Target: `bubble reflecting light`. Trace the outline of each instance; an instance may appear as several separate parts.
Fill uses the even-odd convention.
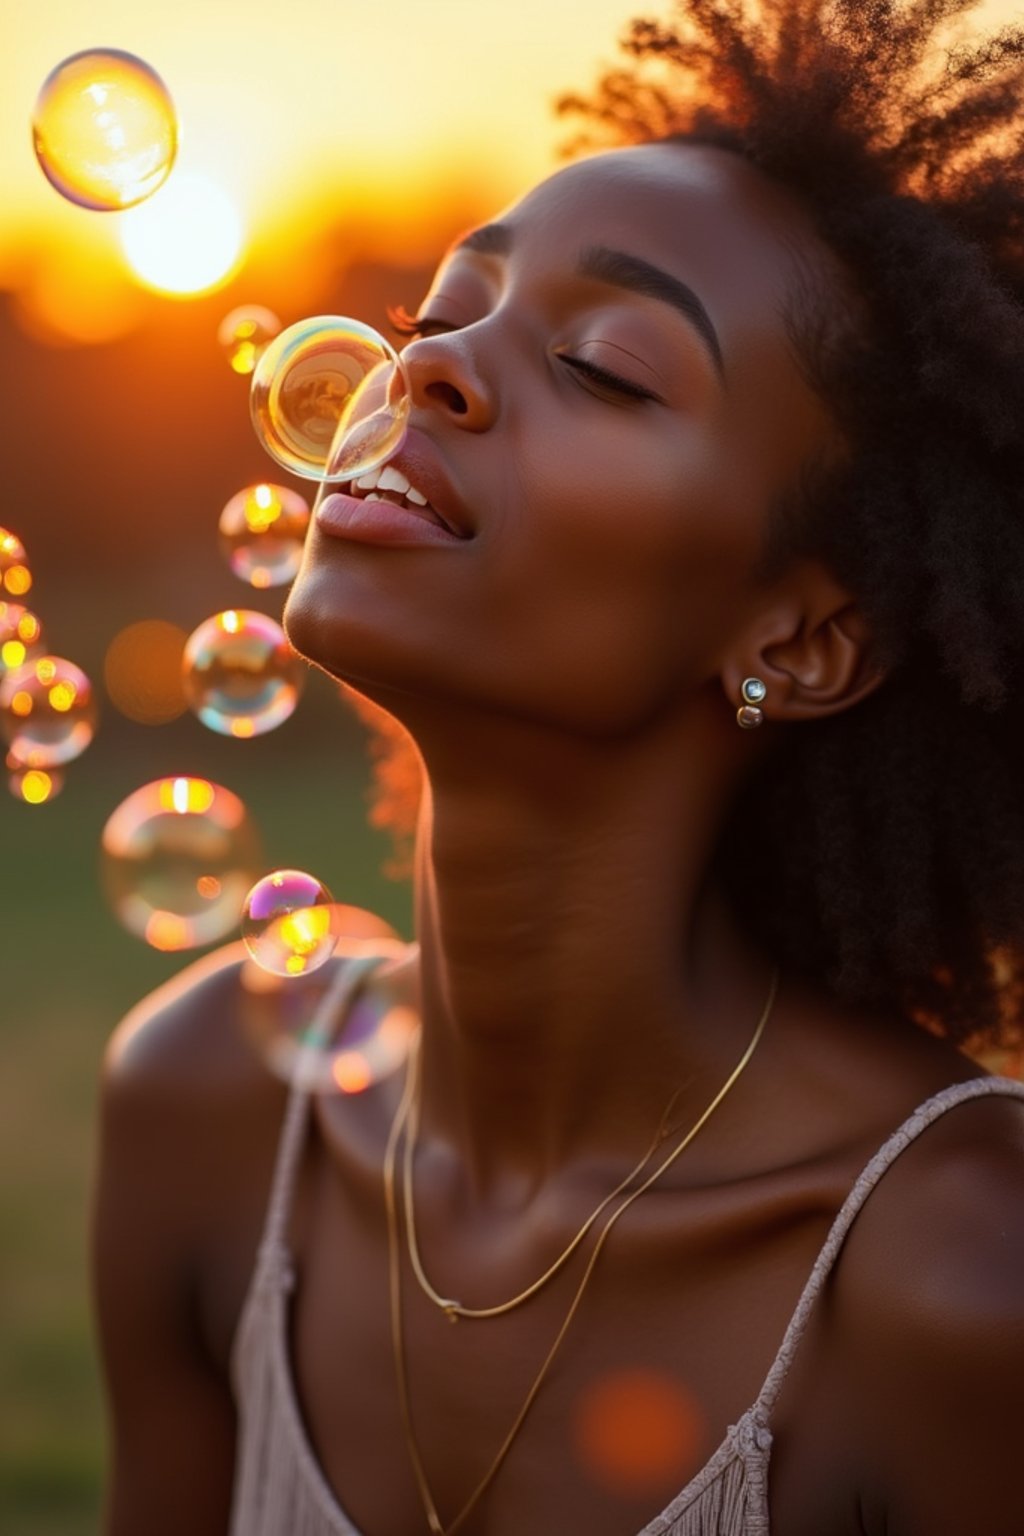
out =
[[[0,600],[0,676],[23,665],[27,661],[41,654],[44,650],[42,626],[37,616],[21,604]]]
[[[187,703],[204,725],[220,734],[246,740],[276,728],[293,713],[305,682],[306,666],[290,646],[281,627],[263,613],[247,610],[227,610],[206,620],[189,636],[183,655],[183,682]]]
[[[173,166],[177,145],[177,127],[172,100],[159,74],[140,58],[118,49],[85,50],[65,59],[50,72],[37,95],[32,118],[33,143],[38,162],[51,185],[67,200],[90,210],[113,211],[128,208],[148,197],[163,183]]]
[[[170,952],[217,942],[237,928],[247,892],[262,862],[259,837],[242,801],[227,788],[198,777],[179,777],[156,780],[137,789],[119,805],[105,824],[101,841],[103,886],[114,913],[125,928],[155,948]]]
[[[270,309],[257,305],[244,305],[231,310],[221,322],[217,334],[218,343],[225,354],[230,367],[236,373],[243,376],[251,375],[268,343],[281,332],[281,321]]]
[[[416,1004],[416,950],[373,914],[346,905],[333,905],[330,923],[338,941],[329,967],[285,977],[268,972],[250,958],[240,971],[243,1032],[271,1071],[291,1083],[301,1074],[303,1083],[321,1093],[358,1094],[384,1079],[403,1065],[420,1024]],[[340,1022],[333,1014],[324,1019],[321,1010],[326,992],[335,984],[336,968],[352,961],[373,963],[372,974],[363,981]]]
[[[25,548],[19,537],[8,529],[0,527],[0,587],[13,597],[21,597],[30,590],[33,581]]]
[[[268,874],[255,884],[245,899],[242,923],[242,938],[250,954],[259,966],[277,976],[290,977],[316,970],[328,960],[336,947],[337,935],[332,926],[332,897],[327,888],[312,875],[299,870],[283,869]]]
[[[241,490],[226,503],[219,520],[220,544],[234,574],[258,590],[290,583],[298,571],[310,518],[309,504],[299,493],[287,487],[265,483],[260,483]]]
[[[404,437],[410,406],[409,384],[403,362],[387,340],[368,325],[348,317],[318,316],[291,325],[272,341],[260,357],[252,377],[250,407],[255,431],[270,455],[287,470],[302,477],[338,481],[353,478],[392,456]]]
[[[7,673],[0,681],[0,726],[11,750],[21,764],[27,767],[47,769],[71,761],[85,751],[94,737],[97,713],[93,687],[88,677],[73,663],[63,658],[46,655],[33,659]]]

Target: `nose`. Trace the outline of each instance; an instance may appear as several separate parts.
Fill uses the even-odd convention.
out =
[[[412,404],[426,411],[440,412],[455,425],[469,431],[483,431],[492,424],[496,414],[497,402],[492,385],[481,371],[465,330],[416,339],[407,345],[402,355],[409,378]]]

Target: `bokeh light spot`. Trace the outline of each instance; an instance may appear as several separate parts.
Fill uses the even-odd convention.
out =
[[[242,376],[251,375],[264,348],[281,331],[281,321],[270,309],[259,305],[244,305],[234,309],[225,316],[218,329],[217,340],[233,371]]]
[[[12,794],[25,803],[32,805],[38,805],[46,803],[54,798],[63,786],[64,776],[56,770],[49,772],[44,770],[24,767],[13,760],[8,763],[9,771],[9,787]]]
[[[182,681],[182,658],[187,635],[179,626],[160,620],[144,620],[129,625],[118,633],[108,647],[104,662],[104,680],[107,692],[116,708],[128,718],[142,724],[159,725],[179,717],[187,708]]]
[[[575,1451],[592,1479],[611,1493],[627,1496],[657,1491],[667,1484],[683,1486],[695,1470],[702,1443],[702,1416],[692,1396],[668,1374],[648,1369],[630,1369],[611,1372],[592,1383],[577,1401],[572,1424]]]

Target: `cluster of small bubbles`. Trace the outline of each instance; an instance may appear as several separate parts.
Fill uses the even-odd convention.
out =
[[[419,1025],[411,960],[416,948],[403,942],[389,926],[362,909],[338,905],[332,908],[331,926],[338,935],[331,966],[282,977],[247,959],[241,970],[241,1014],[244,1032],[269,1069],[288,1083],[301,1076],[304,1085],[322,1093],[358,1094],[390,1075],[404,1062]],[[370,973],[359,985],[341,1021],[323,1007],[337,976],[336,966],[348,971],[351,961],[369,967]]]
[[[93,687],[88,677],[73,663],[60,657],[43,654],[6,673],[0,681],[0,724],[12,754],[20,766],[47,769],[70,762],[81,754],[93,740],[97,713]]]
[[[245,740],[278,727],[294,710],[305,681],[306,668],[277,623],[261,612],[229,609],[203,622],[188,639],[182,657],[184,690],[187,703],[203,724],[218,733]]]
[[[250,405],[255,431],[270,455],[287,470],[304,478],[338,481],[352,479],[386,460],[396,451],[404,436],[410,409],[409,382],[403,362],[385,338],[368,325],[348,317],[318,316],[296,323],[280,333],[265,349],[252,375]]]
[[[15,597],[22,597],[30,590],[33,580],[25,548],[20,538],[8,529],[0,527],[0,589]]]
[[[111,48],[81,51],[63,60],[48,74],[38,94],[32,116],[33,145],[40,167],[52,186],[68,201],[94,211],[115,211],[131,207],[152,194],[165,181],[173,165],[177,147],[177,125],[173,103],[163,81],[152,67],[132,54]]]
[[[332,924],[333,901],[329,890],[311,874],[293,869],[281,869],[266,875],[251,888],[243,904],[242,938],[249,953],[259,966],[276,976],[293,977],[318,969],[333,954],[338,938]]]
[[[0,600],[0,677],[42,653],[44,648],[42,626],[37,615],[21,604]]]
[[[299,568],[310,516],[309,504],[297,491],[276,484],[260,483],[241,490],[226,503],[219,520],[220,546],[234,574],[259,590],[291,582]]]
[[[187,708],[182,679],[182,658],[187,637],[185,631],[178,626],[161,620],[142,620],[127,626],[114,637],[107,649],[104,660],[104,681],[109,696],[117,709],[129,719],[147,725],[164,724],[180,716]]]
[[[133,792],[114,811],[104,827],[101,840],[103,884],[112,909],[124,928],[157,949],[174,952],[219,941],[237,927],[247,892],[262,861],[260,841],[242,800],[228,789],[200,777],[176,777],[152,781]]]
[[[25,767],[13,753],[8,753],[6,763],[8,771],[8,788],[15,798],[29,805],[45,804],[59,794],[64,784],[64,774],[57,768],[45,769]]]
[[[231,310],[221,322],[217,334],[218,343],[225,354],[230,367],[237,374],[247,376],[252,374],[260,357],[267,346],[281,331],[281,321],[270,309],[257,305],[244,305]]]

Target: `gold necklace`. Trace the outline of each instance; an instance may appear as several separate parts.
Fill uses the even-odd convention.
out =
[[[453,1536],[472,1512],[501,1467],[538,1394],[542,1384],[576,1314],[600,1253],[613,1227],[626,1210],[671,1167],[731,1090],[750,1060],[764,1030],[775,999],[779,978],[777,968],[772,975],[768,996],[759,1021],[746,1050],[720,1090],[680,1142],[647,1179],[623,1199],[601,1229],[569,1309],[515,1419],[492,1462],[452,1521],[445,1527],[437,1509],[414,1434],[407,1381],[401,1311],[401,1286],[394,1176],[398,1144],[412,1109],[418,1081],[418,1044],[407,1075],[405,1088],[393,1121],[385,1153],[383,1173],[387,1228],[391,1337],[401,1418],[413,1471],[432,1536]]]
[[[564,1267],[603,1212],[643,1171],[659,1147],[672,1133],[667,1128],[670,1116],[682,1090],[676,1090],[663,1113],[655,1138],[639,1162],[597,1206],[559,1256],[537,1280],[506,1302],[483,1308],[470,1308],[453,1299],[441,1296],[430,1282],[423,1267],[416,1231],[414,1201],[413,1159],[419,1127],[418,1056],[411,1069],[417,1076],[407,1116],[408,1125],[403,1154],[402,1177],[406,1237],[411,1265],[421,1290],[454,1324],[458,1318],[483,1319],[503,1315],[531,1298]]]

